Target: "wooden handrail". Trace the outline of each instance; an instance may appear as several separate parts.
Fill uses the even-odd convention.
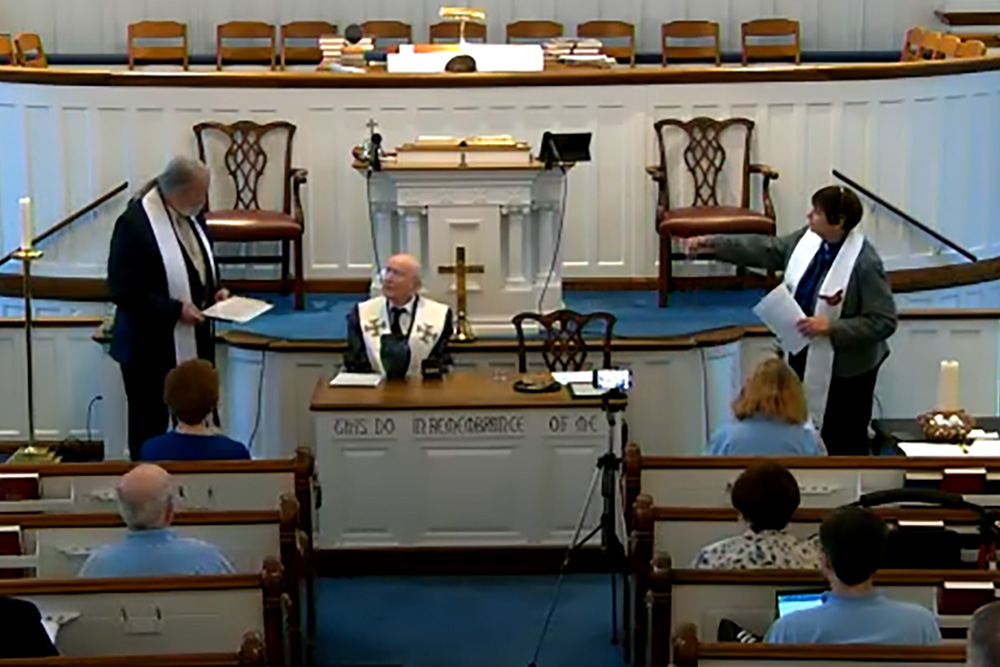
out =
[[[120,193],[128,188],[128,181],[124,181],[119,185],[80,209],[72,213],[55,225],[33,239],[32,246],[40,243],[74,223],[77,220],[105,203]],[[13,259],[17,251],[13,251],[0,259],[0,266]]]
[[[973,262],[978,262],[977,256],[948,238],[913,217],[858,183],[838,170],[833,168],[832,173],[834,177],[840,180],[904,220],[932,237],[941,243],[949,247]]]

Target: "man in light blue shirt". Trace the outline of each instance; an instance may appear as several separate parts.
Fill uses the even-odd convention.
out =
[[[856,507],[845,507],[832,512],[821,524],[820,537],[823,553],[821,569],[830,583],[831,592],[822,606],[791,613],[777,620],[768,631],[766,641],[772,643],[805,644],[871,644],[924,645],[941,643],[941,635],[935,616],[927,609],[918,605],[890,600],[874,588],[872,579],[882,560],[888,537],[888,529],[884,522],[872,513]]]
[[[227,574],[234,573],[233,567],[215,546],[195,539],[181,537],[168,528],[174,516],[172,484],[169,473],[155,465],[145,464],[136,467],[121,478],[117,490],[120,512],[128,528],[124,541],[103,547],[88,558],[80,572],[82,577],[132,577]]]

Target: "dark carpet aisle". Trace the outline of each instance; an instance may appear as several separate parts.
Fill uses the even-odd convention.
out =
[[[317,664],[323,667],[341,666],[470,667],[526,667],[530,661],[554,589],[555,576],[500,576],[496,577],[365,577],[346,579],[322,579],[319,583],[319,598]],[[610,578],[606,575],[571,575],[566,578],[558,607],[537,664],[541,667],[617,667],[623,664],[621,649],[610,644]]]

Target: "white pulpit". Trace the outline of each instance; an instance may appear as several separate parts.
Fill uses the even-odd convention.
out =
[[[547,170],[534,160],[527,165],[438,166],[431,164],[401,166],[387,161],[382,170],[371,175],[371,193],[376,245],[380,260],[400,251],[418,256],[424,268],[424,285],[428,296],[455,306],[456,283],[454,275],[440,275],[438,268],[454,264],[456,247],[464,245],[468,264],[483,265],[484,273],[468,276],[468,317],[477,334],[511,332],[511,317],[521,312],[545,312],[562,308],[561,263],[557,241],[562,207],[563,171]]]

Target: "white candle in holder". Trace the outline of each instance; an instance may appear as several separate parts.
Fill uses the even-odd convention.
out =
[[[959,363],[956,361],[946,361],[941,362],[939,379],[938,394],[938,410],[943,411],[956,411],[960,409],[959,392]]]
[[[31,208],[31,201],[30,197],[24,197],[19,200],[21,219],[21,235],[20,248],[23,250],[30,250],[32,246],[33,230]]]

